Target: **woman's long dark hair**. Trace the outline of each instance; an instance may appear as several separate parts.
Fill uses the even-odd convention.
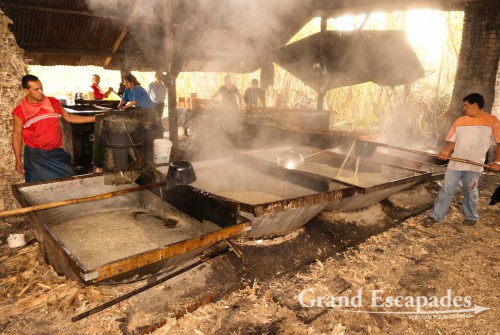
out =
[[[129,82],[131,82],[135,85],[133,86],[140,85],[141,85],[138,81],[134,75],[130,74],[125,76],[124,77],[123,79]]]

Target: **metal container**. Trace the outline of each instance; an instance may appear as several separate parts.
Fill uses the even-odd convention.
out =
[[[167,180],[172,182],[176,184],[190,184],[196,181],[197,179],[195,172],[193,168],[192,164],[186,161],[173,161],[169,166],[167,176]]]
[[[137,146],[142,145],[144,141],[143,136],[143,132],[142,121],[124,112],[120,115],[113,114],[111,115],[106,115],[102,122],[102,128],[99,141],[102,146],[118,148]]]
[[[97,142],[96,140],[94,123],[88,123],[78,124],[70,123],[61,118],[60,120],[63,139],[63,147],[70,155],[77,174],[88,173],[92,171],[93,152],[93,148]],[[101,110],[89,105],[82,105],[80,106],[66,106],[65,109],[71,114],[87,116],[91,116],[108,112]],[[96,119],[99,118],[104,116],[97,116]]]
[[[327,178],[298,171],[291,171],[260,160],[256,161],[244,156],[216,160],[193,162],[197,177],[197,181],[189,185],[180,185],[170,188],[167,194],[168,201],[176,207],[196,218],[210,220],[221,226],[232,226],[239,214],[252,222],[252,229],[247,236],[253,238],[271,237],[286,234],[302,226],[319,213],[330,203],[352,196],[354,192],[354,187],[332,182]],[[166,168],[159,168],[163,174],[167,173]]]
[[[243,234],[249,229],[250,223],[242,217],[237,217],[235,226],[221,228],[212,222],[197,220],[172,207],[148,190],[129,193],[106,199],[69,205],[30,213],[28,216],[45,259],[60,274],[87,284],[110,280],[117,281],[175,266],[189,260],[207,248],[220,241]],[[80,197],[96,195],[138,185],[114,186],[105,185],[103,175],[94,175],[41,182],[13,185],[13,194],[23,207],[74,198],[76,193]],[[129,210],[134,216],[134,229],[124,228],[124,222],[113,215]],[[111,217],[111,224],[115,225],[114,230],[107,229],[108,225],[102,220],[97,219],[92,222],[93,228],[87,229],[76,221],[89,222],[88,218],[105,216]],[[152,215],[143,220],[145,215],[162,211],[162,203],[165,204],[168,220],[160,221]],[[127,235],[126,239],[116,237],[120,232]],[[179,224],[178,228],[172,228],[171,222]],[[150,239],[155,239],[155,246],[150,246]],[[156,231],[162,232],[162,236],[154,236]],[[136,241],[137,245],[130,245],[131,241]]]
[[[106,115],[102,120],[102,124],[100,127],[99,143],[103,148],[103,163],[105,171],[114,171],[137,170],[141,169],[146,164],[143,160],[143,146],[144,141],[143,134],[143,125],[141,115],[136,113],[120,112],[114,112]]]
[[[304,164],[297,166],[295,170],[306,172],[325,177],[335,183],[340,183],[354,187],[356,191],[355,196],[332,202],[324,208],[333,211],[341,211],[359,209],[372,205],[392,195],[423,181],[429,181],[431,176],[430,172],[388,164],[384,164],[368,159],[353,157],[346,161],[346,155],[327,151],[320,153],[321,149],[309,147],[281,147],[243,152],[244,155],[271,163],[275,162],[281,153],[288,150],[294,150],[301,153],[305,158]],[[339,171],[343,164],[343,170]]]

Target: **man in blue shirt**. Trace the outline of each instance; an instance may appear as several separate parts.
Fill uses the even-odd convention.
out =
[[[126,88],[123,96],[118,106],[118,109],[124,110],[135,106],[139,108],[146,109],[154,109],[154,104],[147,92],[141,85],[133,75],[130,74],[124,77],[123,82]]]

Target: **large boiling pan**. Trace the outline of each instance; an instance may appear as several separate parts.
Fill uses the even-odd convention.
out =
[[[293,150],[302,153],[303,156],[311,156],[301,165],[296,167],[296,170],[313,174],[324,177],[335,183],[340,183],[354,187],[357,194],[354,196],[330,203],[325,209],[339,211],[357,209],[372,205],[394,194],[412,186],[422,181],[429,180],[431,175],[430,172],[388,164],[384,164],[361,158],[359,162],[358,168],[360,175],[366,174],[372,176],[376,176],[375,180],[366,180],[360,179],[357,181],[352,178],[349,179],[341,178],[347,176],[353,176],[356,166],[357,157],[353,157],[347,161],[339,177],[338,173],[339,169],[343,165],[346,155],[344,155],[329,151],[321,152],[321,149],[309,147],[281,147],[277,148],[273,148],[249,151],[242,153],[244,155],[271,163],[275,162],[280,153],[289,150]]]
[[[247,156],[239,156],[232,158],[193,162],[197,177],[197,181],[190,185],[180,185],[170,188],[167,196],[168,202],[195,218],[211,220],[221,226],[230,226],[235,224],[235,218],[239,215],[244,216],[252,222],[252,229],[246,236],[257,238],[276,236],[288,233],[302,226],[319,213],[330,203],[352,196],[355,191],[354,187],[339,183],[332,182],[327,178],[304,172],[288,170],[278,167],[273,163],[253,159]],[[163,168],[162,173],[167,173],[166,168]]]
[[[241,217],[235,217],[235,225],[223,229],[210,221],[200,221],[185,214],[162,201],[158,196],[148,191],[138,191],[92,202],[80,203],[33,212],[28,215],[45,260],[55,268],[58,273],[87,284],[108,280],[119,280],[153,272],[180,264],[191,259],[207,248],[220,241],[245,233],[249,228],[249,221]],[[166,205],[166,213],[182,222],[189,234],[177,229],[176,234],[165,238],[164,242],[159,242],[157,247],[138,253],[124,255],[123,258],[115,259],[96,266],[87,266],[85,260],[65,244],[55,230],[55,226],[82,217],[101,213],[139,208],[162,210]],[[103,175],[92,175],[41,182],[13,185],[13,194],[23,207],[73,198],[76,193],[81,197],[91,196],[136,186],[137,184],[115,186],[105,185]],[[91,245],[82,232],[80,245]],[[142,222],[138,229],[148,230],[148,222]],[[105,245],[89,252],[103,253]],[[104,231],[99,234],[105,234],[113,239],[113,231]],[[113,244],[127,243],[127,241],[113,240]]]

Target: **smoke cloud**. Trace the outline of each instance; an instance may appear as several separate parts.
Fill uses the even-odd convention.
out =
[[[172,23],[174,38],[174,55],[177,66],[188,68],[195,68],[199,71],[216,72],[252,72],[264,65],[272,64],[271,57],[272,52],[287,43],[288,39],[296,32],[306,20],[296,11],[304,6],[304,1],[230,0],[210,1],[198,0],[172,1]],[[274,132],[254,127],[249,131],[243,124],[244,116],[242,110],[230,110],[218,111],[210,106],[193,125],[193,145],[190,149],[192,156],[203,157],[215,157],[223,155],[229,155],[240,148],[273,143]],[[160,0],[142,1],[102,0],[87,0],[87,4],[92,11],[118,17],[121,24],[127,26],[133,40],[152,66],[163,64],[166,23],[163,17],[163,6],[168,2]],[[125,39],[119,50],[124,51],[130,48],[133,54],[133,42]],[[238,87],[241,95],[250,84],[246,82],[246,87]]]

